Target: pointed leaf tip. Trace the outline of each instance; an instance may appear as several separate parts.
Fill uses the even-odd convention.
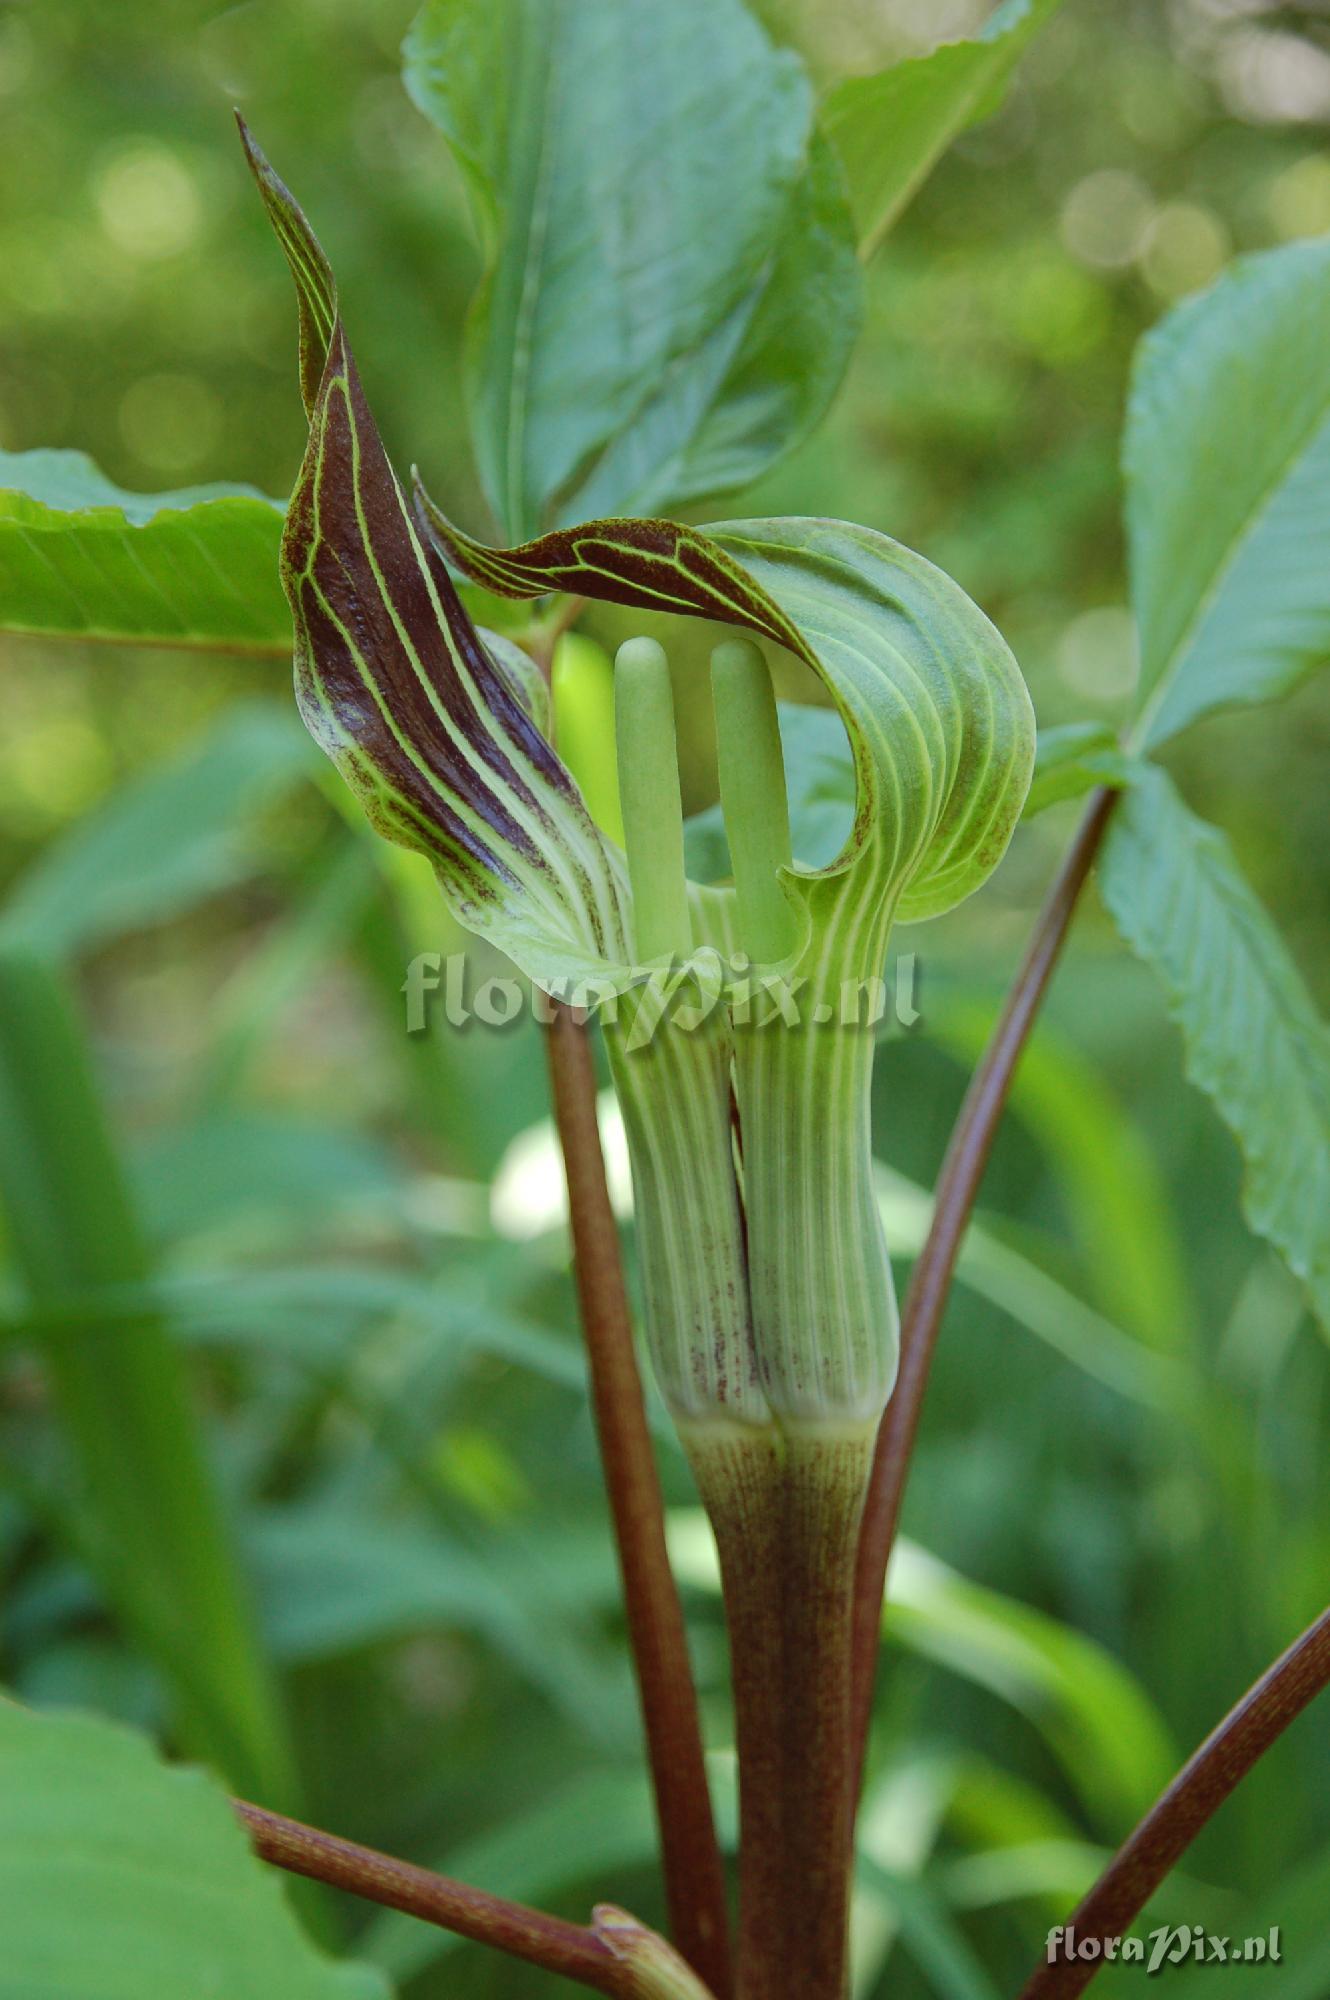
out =
[[[295,280],[299,305],[299,369],[302,397],[308,415],[313,416],[336,325],[338,307],[336,282],[329,263],[299,203],[271,165],[239,110],[235,114],[242,145],[270,221]]]
[[[458,595],[432,528],[412,506],[386,455],[345,334],[331,270],[301,210],[241,122],[241,135],[269,214],[295,276],[300,303],[301,377],[309,419],[309,443],[287,514],[280,571],[296,627],[296,698],[310,733],[339,768],[381,834],[430,857],[460,921],[494,939],[540,985],[584,978],[627,960],[619,869],[537,721],[541,709],[524,663],[501,641],[478,633]]]

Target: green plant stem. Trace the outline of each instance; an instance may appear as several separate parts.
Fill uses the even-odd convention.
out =
[[[616,1226],[609,1198],[597,1122],[595,1073],[586,1029],[563,1005],[556,1005],[547,1039],[555,1117],[565,1162],[577,1285],[586,1339],[594,1410],[621,1571],[629,1636],[638,1682],[661,1838],[663,1869],[674,1939],[682,1953],[720,2000],[730,1993],[729,1932],[724,1873],[714,1825],[682,1608],[667,1556],[663,1503],[634,1348]]]
[[[1207,1822],[1277,1738],[1330,1681],[1330,1607],[1268,1669],[1194,1753],[1066,1923],[1079,1940],[1121,1937]],[[1085,1989],[1103,1963],[1102,1957],[1089,1961],[1078,1958],[1041,1963],[1023,1989],[1019,2000],[1072,2000]]]
[[[407,1914],[621,2000],[711,2000],[706,1991],[670,1949],[636,1920],[607,1905],[596,1909],[594,1926],[580,1926],[237,1800],[233,1805],[259,1857],[285,1870]]]
[[[856,1773],[862,1775],[879,1646],[883,1592],[932,1360],[961,1246],[1019,1058],[1031,1032],[1118,795],[1109,789],[1095,792],[1046,899],[989,1045],[972,1079],[939,1176],[929,1233],[914,1267],[902,1315],[900,1366],[896,1384],[880,1427],[860,1537],[854,1611],[854,1724]]]
[[[555,651],[562,636],[574,628],[586,607],[587,598],[576,595],[565,595],[556,598],[546,619],[519,636],[519,641],[535,662],[547,681],[551,678]]]

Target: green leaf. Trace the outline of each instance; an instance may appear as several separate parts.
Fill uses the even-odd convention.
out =
[[[597,1651],[577,1625],[573,1607],[556,1607],[542,1594],[540,1564],[524,1562],[520,1543],[504,1540],[484,1555],[445,1536],[336,1502],[264,1511],[251,1517],[249,1536],[260,1581],[265,1633],[276,1655],[289,1665],[314,1663],[441,1628],[466,1631],[487,1640],[594,1740],[627,1746],[635,1740],[631,1699],[620,1659]]]
[[[1148,1407],[1177,1410],[1185,1386],[1170,1363],[1132,1338],[1031,1260],[976,1220],[967,1231],[957,1266],[957,1279],[1004,1312],[1089,1377]],[[924,1247],[932,1217],[932,1197],[921,1187],[878,1162],[876,1169],[878,1197],[888,1241],[895,1254],[914,1259]]]
[[[895,1743],[884,1767],[868,1775],[861,1800],[856,1830],[855,1907],[853,1921],[854,1994],[858,2000],[881,1993],[889,1959],[901,1937],[906,1919],[901,1896],[892,1893],[897,1880],[905,1883],[905,1896],[930,1864],[954,1800],[959,1765],[955,1756],[925,1746],[913,1748]]]
[[[408,1177],[389,1147],[354,1129],[343,1129],[325,1121],[254,1112],[219,1113],[154,1136],[138,1153],[134,1171],[138,1201],[154,1241],[175,1242],[206,1235],[257,1237],[267,1244],[318,1234],[328,1240],[375,1219],[388,1228],[399,1214]]]
[[[273,704],[256,702],[231,708],[213,729],[181,755],[130,782],[46,850],[19,882],[5,910],[4,933],[51,955],[91,949],[127,931],[167,920],[258,870],[261,855],[252,833],[255,814],[276,794],[319,771],[319,762],[294,716]]]
[[[1240,873],[1223,834],[1192,816],[1163,772],[1152,769],[1127,791],[1110,828],[1099,870],[1100,892],[1124,939],[1157,973],[1183,1034],[1188,1076],[1210,1097],[1241,1148],[1245,1163],[1244,1210],[1253,1229],[1274,1244],[1303,1283],[1321,1323],[1330,1328],[1330,1037],[1279,934]]]
[[[380,1321],[407,1322],[462,1358],[484,1355],[533,1373],[556,1386],[582,1397],[586,1390],[586,1363],[579,1344],[481,1298],[461,1297],[455,1273],[442,1282],[370,1265],[331,1263],[325,1267],[245,1271],[165,1282],[162,1292],[183,1322],[183,1331],[203,1346],[237,1345],[271,1351],[274,1344],[320,1373]]]
[[[275,1801],[294,1799],[295,1779],[280,1698],[258,1645],[253,1611],[208,1457],[183,1355],[160,1315],[150,1309],[115,1325],[61,1320],[61,1309],[103,1286],[141,1288],[151,1276],[148,1252],[100,1100],[81,1026],[62,982],[41,960],[13,946],[0,951],[0,1196],[24,1293],[34,1309],[50,1313],[38,1345],[56,1412],[75,1465],[90,1560],[110,1601],[170,1680],[190,1746],[216,1763],[239,1786]]]
[[[877,1889],[894,1909],[904,1946],[928,1979],[930,1988],[941,2000],[1000,2000],[1000,1990],[977,1956],[961,1926],[943,1898],[923,1878],[910,1876],[898,1869],[886,1869],[868,1856],[858,1857],[857,1876]]]
[[[1215,1928],[1230,1935],[1236,1948],[1246,1937],[1269,1937],[1277,1929],[1281,1960],[1245,1963],[1231,1956],[1223,1968],[1222,1988],[1236,2000],[1321,2000],[1330,1988],[1330,1930],[1325,1921],[1330,1902],[1330,1847],[1321,1847],[1306,1865],[1284,1874],[1257,1901]],[[1202,2000],[1215,1989],[1214,1964],[1189,1963],[1167,1967],[1168,1990],[1180,2000]],[[1105,1968],[1104,1988],[1124,2000],[1140,1992],[1140,1965]],[[1182,1921],[1195,1920],[1193,1911],[1179,1913]]]
[[[1029,1904],[1044,1911],[1048,1923],[1063,1922],[1114,1857],[1112,1849],[1067,1834],[993,1845],[950,1863],[945,1872],[948,1899],[956,1908],[979,1911],[1013,1903]],[[1147,1904],[1148,1915],[1161,1921],[1192,1923],[1205,1920],[1213,1929],[1226,1930],[1234,1915],[1232,1895],[1174,1870]],[[999,1783],[1003,1774],[993,1771]]]
[[[455,1272],[445,1283],[379,1266],[332,1262],[324,1266],[283,1266],[256,1270],[232,1268],[163,1276],[149,1282],[80,1287],[43,1306],[6,1303],[0,1314],[0,1333],[28,1338],[122,1324],[153,1312],[168,1312],[178,1336],[204,1349],[243,1350],[269,1358],[279,1356],[307,1367],[318,1381],[362,1353],[377,1324],[410,1325],[462,1359],[484,1355],[528,1371],[580,1397],[586,1393],[586,1363],[578,1344],[479,1297],[459,1297]]]
[[[1010,1112],[1034,1134],[1057,1172],[1060,1199],[1079,1237],[1104,1308],[1161,1353],[1185,1350],[1192,1312],[1174,1204],[1145,1134],[1085,1055],[1043,1019],[1024,1051],[1010,1090]],[[973,1066],[987,1045],[997,1017],[998,1003],[985,1005],[953,993],[933,991],[928,1004],[929,1036]]]
[[[1034,771],[1023,814],[1026,819],[1050,806],[1084,794],[1100,786],[1116,789],[1131,781],[1133,761],[1121,748],[1116,733],[1106,724],[1084,721],[1039,730]]]
[[[1077,1904],[1111,1858],[1111,1851],[1070,1836],[990,1846],[952,1863],[947,1870],[948,1899],[961,1908],[980,1909],[996,1907],[1009,1902],[1033,1902],[1060,1912]]]
[[[817,422],[839,383],[857,328],[860,306],[852,228],[835,160],[813,130],[812,90],[796,57],[776,50],[738,0],[673,0],[666,8],[608,0],[429,0],[405,44],[405,78],[415,100],[447,137],[472,193],[487,266],[467,335],[472,428],[483,481],[497,518],[514,541],[579,514],[657,511],[749,482]]]
[[[1330,656],[1330,568],[1326,547],[1327,494],[1330,482],[1330,239],[1321,237],[1239,260],[1212,288],[1178,308],[1142,342],[1135,367],[1124,442],[1124,472],[1132,596],[1141,636],[1140,739],[1156,746],[1219,706],[1275,700]]]
[[[384,1976],[365,1965],[336,1964],[309,1942],[287,1904],[279,1874],[255,1858],[224,1794],[203,1771],[158,1763],[146,1742],[120,1726],[78,1715],[38,1716],[0,1700],[0,2000],[184,2000],[224,1994],[227,2000],[389,2000]]]
[[[382,879],[381,862],[388,851],[358,822],[340,826],[315,864],[293,887],[281,919],[247,951],[245,958],[214,997],[207,1022],[207,1044],[198,1068],[197,1097],[202,1105],[214,1108],[235,1099],[282,1025],[298,1010],[315,982],[344,953],[353,952],[371,922],[384,913],[378,900]],[[306,751],[317,755],[306,739]]]
[[[290,616],[282,600],[277,566],[283,507],[250,487],[215,484],[155,495],[131,494],[112,485],[84,453],[36,449],[22,454],[0,453],[0,630],[287,657],[291,642]]]
[[[884,1635],[983,1685],[1025,1714],[1050,1742],[1077,1791],[1111,1827],[1137,1817],[1153,1802],[1175,1771],[1178,1759],[1160,1715],[1139,1683],[1103,1647],[1050,1616],[968,1580],[913,1543],[897,1545],[884,1615]]]
[[[996,111],[1013,68],[1029,41],[1060,4],[1060,0],[1004,0],[995,10],[976,39],[946,43],[925,56],[900,63],[876,75],[849,78],[832,89],[823,106],[822,123],[843,164],[863,255],[871,254],[919,188],[941,154],[966,127]]]

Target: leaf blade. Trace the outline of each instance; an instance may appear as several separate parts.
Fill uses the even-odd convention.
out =
[[[1082,796],[1099,786],[1118,790],[1132,779],[1132,760],[1120,747],[1116,733],[1106,724],[1088,722],[1059,725],[1039,730],[1033,776],[1022,816],[1028,818],[1054,804]]]
[[[388,1983],[369,1966],[334,1963],[305,1938],[285,1902],[278,1876],[254,1857],[223,1793],[201,1770],[158,1764],[145,1741],[118,1726],[81,1715],[34,1716],[0,1700],[0,1995],[21,2000],[178,2000],[183,1994],[226,1993],[233,2000],[388,2000]]]
[[[1099,869],[1100,894],[1126,942],[1160,976],[1172,1013],[1182,1029],[1189,1076],[1210,1098],[1243,1152],[1246,1168],[1243,1203],[1250,1226],[1274,1245],[1307,1288],[1316,1315],[1330,1327],[1330,1039],[1283,941],[1238,869],[1222,833],[1191,815],[1162,771],[1150,767],[1126,793],[1109,831]]]
[[[167,920],[204,897],[228,887],[258,863],[245,844],[246,825],[267,800],[317,771],[319,762],[294,716],[270,703],[232,706],[216,726],[179,756],[135,779],[51,845],[22,877],[6,906],[3,935],[22,938],[44,954],[62,954],[89,949],[131,929]]]
[[[298,1784],[280,1696],[258,1640],[252,1605],[207,1452],[183,1356],[160,1314],[150,1309],[120,1322],[111,1340],[105,1322],[61,1327],[58,1312],[84,1289],[145,1286],[151,1275],[150,1257],[100,1100],[81,1026],[63,984],[42,961],[19,946],[5,946],[0,960],[0,1197],[24,1291],[33,1307],[55,1313],[40,1335],[39,1351],[89,1508],[91,1558],[109,1602],[146,1646],[172,1685],[190,1744],[247,1789],[294,1802]]]
[[[811,88],[796,57],[776,50],[739,0],[677,0],[667,9],[603,0],[556,8],[518,0],[428,0],[404,47],[407,89],[448,139],[473,197],[487,268],[472,311],[468,342],[472,429],[483,482],[496,515],[514,541],[585,512],[653,511],[751,479],[816,422],[839,381],[858,321],[859,282],[838,174],[813,134]]]
[[[833,88],[823,106],[822,123],[845,169],[863,257],[872,254],[941,155],[962,130],[994,108],[1024,47],[1060,4],[1060,0],[1003,0],[975,40],[946,43],[925,56],[899,63],[872,76],[848,78]]]
[[[883,1616],[885,1636],[988,1688],[1023,1713],[1046,1736],[1076,1788],[1106,1826],[1138,1816],[1154,1800],[1176,1768],[1177,1755],[1160,1714],[1141,1685],[1113,1655],[1095,1641],[1048,1614],[968,1579],[912,1542],[899,1542]]]
[[[1326,492],[1330,476],[1330,239],[1314,239],[1240,260],[1206,292],[1182,305],[1142,342],[1135,365],[1123,450],[1132,597],[1141,635],[1139,740],[1154,748],[1218,707],[1277,699],[1330,656],[1330,564],[1326,559]]]
[[[80,451],[44,450],[0,454],[0,628],[30,634],[284,657],[290,652],[290,618],[282,600],[277,565],[283,508],[251,487],[212,485],[148,496],[116,488]]]

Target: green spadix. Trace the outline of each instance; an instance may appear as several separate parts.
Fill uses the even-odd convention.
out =
[[[774,692],[765,658],[756,644],[743,638],[720,643],[710,655],[721,799],[734,876],[740,942],[752,961],[759,964],[784,958],[794,947],[797,926],[779,881],[779,872],[792,864],[791,839],[783,757]]]
[[[620,796],[633,901],[632,931],[636,956],[641,963],[691,954],[692,938],[684,864],[683,827],[672,694],[667,655],[657,641],[638,636],[620,646],[615,663],[615,717]]]

